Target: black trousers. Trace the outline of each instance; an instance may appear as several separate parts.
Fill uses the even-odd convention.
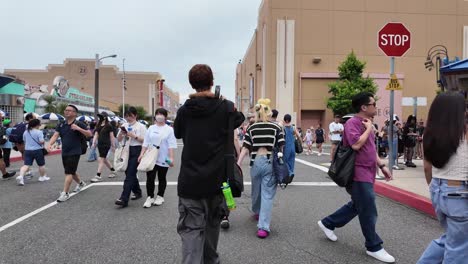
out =
[[[217,248],[219,237],[220,227],[221,207],[224,202],[223,194],[219,194],[211,198],[199,199],[198,200],[179,197],[179,203],[178,207],[180,216],[177,229],[182,241],[182,264],[216,264],[220,263],[219,256],[217,252]]]
[[[167,186],[167,181],[166,176],[168,171],[168,167],[164,167],[157,165],[154,166],[153,170],[147,172],[147,180],[146,184],[147,194],[150,197],[154,198],[155,182],[156,172],[158,176],[158,191],[157,195],[163,197]]]
[[[137,176],[138,158],[140,154],[141,150],[141,146],[129,146],[129,157],[127,169],[125,172],[126,176],[124,181],[123,190],[120,198],[123,202],[128,203],[129,198],[132,191],[137,196],[142,194],[142,193]]]
[[[3,152],[3,157],[6,167],[9,167],[10,165],[10,160],[11,148],[2,148]]]

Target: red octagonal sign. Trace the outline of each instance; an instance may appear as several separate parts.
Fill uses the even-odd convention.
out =
[[[411,34],[409,30],[401,23],[395,23],[391,22],[386,24],[378,33],[378,45],[383,52],[388,56],[399,57],[403,56],[410,48],[411,38]]]

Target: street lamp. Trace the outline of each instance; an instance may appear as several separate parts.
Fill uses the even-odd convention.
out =
[[[97,119],[97,115],[99,112],[99,71],[100,61],[106,58],[115,58],[118,56],[114,54],[100,58],[99,59],[99,54],[96,54],[95,57],[95,95],[94,114]]]
[[[444,87],[440,79],[440,68],[442,65],[442,60],[440,56],[441,55],[445,56],[447,59],[449,58],[448,51],[446,47],[442,45],[436,45],[432,47],[431,47],[428,52],[425,64],[425,68],[430,71],[435,67],[436,69],[436,79],[437,83],[441,88],[443,92],[444,88]],[[435,65],[433,61],[433,60],[435,59]]]

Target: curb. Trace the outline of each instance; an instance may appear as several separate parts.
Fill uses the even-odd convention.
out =
[[[436,217],[435,211],[434,211],[431,200],[427,198],[417,194],[412,193],[390,185],[383,183],[375,182],[374,189],[376,193],[386,197],[395,201],[413,208],[419,211],[427,214],[433,217]]]
[[[10,158],[10,164],[11,162],[15,162],[22,161],[23,160],[22,156],[16,156],[18,157],[14,157]],[[48,156],[50,155],[54,155],[61,154],[61,149],[57,150],[56,150],[49,152]]]

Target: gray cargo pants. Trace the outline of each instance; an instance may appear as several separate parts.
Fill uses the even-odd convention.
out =
[[[216,264],[220,263],[219,257],[217,251],[217,247],[219,238],[221,213],[221,208],[224,201],[222,194],[209,198],[197,200],[179,197],[179,203],[178,207],[180,216],[177,229],[182,241],[182,264]]]

